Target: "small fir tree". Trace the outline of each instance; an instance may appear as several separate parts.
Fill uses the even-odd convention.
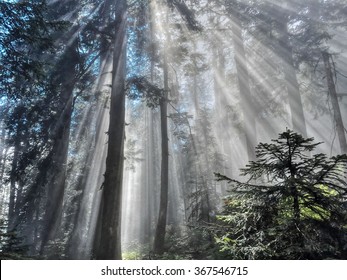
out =
[[[247,183],[243,183],[220,174],[216,174],[218,181],[228,181],[232,187],[230,194],[225,200],[224,212],[219,218],[222,225],[216,233],[217,241],[225,253],[231,258],[246,259],[317,259],[336,258],[345,259],[347,255],[346,237],[347,229],[346,199],[347,185],[346,181],[347,155],[339,155],[328,159],[324,153],[309,155],[320,143],[313,143],[313,138],[306,139],[293,131],[287,130],[279,135],[279,138],[271,143],[260,143],[256,148],[256,160],[249,163],[242,171],[241,175],[250,177]]]

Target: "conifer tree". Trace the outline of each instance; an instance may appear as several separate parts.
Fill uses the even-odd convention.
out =
[[[279,135],[279,138],[271,143],[260,143],[256,148],[257,160],[249,163],[242,171],[242,176],[249,176],[249,181],[244,183],[216,173],[218,180],[227,180],[232,186],[230,194],[225,201],[225,212],[219,218],[225,228],[218,234],[217,242],[222,246],[222,250],[234,258],[251,259],[270,259],[274,258],[289,259],[305,259],[346,258],[346,233],[347,213],[345,204],[347,192],[346,173],[347,155],[340,155],[329,158],[321,153],[308,156],[308,152],[312,152],[320,143],[313,143],[313,138],[307,139],[292,131],[288,130]]]

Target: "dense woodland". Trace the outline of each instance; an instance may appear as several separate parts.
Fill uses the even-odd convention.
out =
[[[347,0],[46,0],[0,0],[0,259],[347,259]]]

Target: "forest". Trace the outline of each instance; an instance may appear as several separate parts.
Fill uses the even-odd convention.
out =
[[[347,259],[347,0],[0,0],[0,259],[111,260],[210,260],[223,259],[260,260]]]

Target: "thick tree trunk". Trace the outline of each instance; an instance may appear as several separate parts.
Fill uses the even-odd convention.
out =
[[[161,173],[161,182],[159,214],[158,219],[155,235],[154,242],[154,252],[157,254],[162,254],[164,251],[165,240],[167,219],[168,203],[169,165],[168,136],[167,103],[169,87],[168,82],[168,66],[166,54],[164,54],[164,64],[163,68],[164,74],[164,86],[165,94],[160,102],[161,133],[161,146],[162,150]]]
[[[8,225],[7,230],[10,232],[15,231],[18,223],[18,213],[17,208],[19,203],[18,196],[18,190],[21,189],[20,182],[20,178],[18,174],[18,170],[17,169],[20,162],[20,159],[23,153],[24,147],[22,142],[27,141],[26,136],[25,138],[26,133],[25,126],[23,122],[25,118],[25,109],[20,104],[17,108],[18,125],[15,134],[12,161],[9,180],[10,184],[10,191],[8,209]]]
[[[92,124],[96,131],[93,137],[90,137],[89,143],[86,146],[89,147],[85,165],[81,176],[81,180],[78,184],[76,190],[82,191],[76,201],[76,211],[74,214],[74,221],[68,243],[66,247],[67,251],[67,255],[69,259],[78,259],[88,255],[88,259],[91,255],[95,255],[99,242],[96,238],[98,238],[100,234],[99,230],[95,231],[90,227],[92,234],[93,243],[91,251],[80,245],[86,242],[80,232],[86,225],[87,221],[90,222],[90,218],[84,206],[86,198],[90,195],[86,189],[95,168],[94,165],[100,155],[98,153],[98,146],[105,144],[102,137],[105,132],[103,129],[103,122],[105,118],[104,112],[109,103],[107,97],[106,100],[97,104],[96,108],[90,107],[87,116],[93,115],[93,112],[98,112],[94,117],[97,123]],[[100,37],[100,64],[99,69],[100,77],[96,88],[96,92],[102,91],[105,86],[106,80],[110,74],[112,78],[112,53],[105,35]],[[107,28],[107,25],[110,24],[110,0],[104,1],[104,6],[99,15],[103,22],[101,25],[102,29]],[[82,126],[90,126],[89,122],[95,123],[88,116]],[[95,227],[100,229],[100,223]],[[101,187],[95,185],[95,189]],[[101,164],[100,169],[103,168]]]
[[[342,154],[347,154],[347,144],[345,132],[345,128],[343,122],[339,105],[337,94],[333,77],[333,72],[330,60],[330,56],[328,52],[322,52],[323,59],[325,67],[327,82],[328,90],[332,105],[334,113],[334,118],[335,122],[341,150]]]
[[[252,100],[251,92],[249,82],[249,76],[247,68],[246,57],[242,34],[242,28],[241,23],[238,16],[233,17],[232,34],[233,41],[234,45],[235,55],[235,60],[239,87],[241,100],[241,105],[243,113],[244,119],[244,130],[246,138],[246,144],[247,150],[248,160],[255,160],[256,158],[255,154],[256,138],[256,119],[254,103]]]
[[[115,32],[116,36],[113,48],[113,62],[112,83],[110,113],[110,121],[108,135],[108,147],[106,165],[105,180],[103,184],[103,190],[101,205],[99,226],[100,224],[99,234],[95,239],[99,241],[95,251],[97,259],[121,259],[121,210],[124,155],[125,121],[125,85],[126,63],[126,28],[127,16],[126,18],[127,5],[125,0],[118,0],[115,6],[116,14]]]
[[[43,253],[48,242],[54,240],[59,227],[60,226],[62,210],[66,176],[70,131],[71,119],[73,108],[73,91],[75,87],[76,67],[79,61],[78,54],[78,41],[76,39],[71,46],[67,49],[63,59],[62,69],[58,72],[63,74],[57,79],[62,81],[61,90],[61,112],[58,120],[55,126],[54,141],[50,166],[46,175],[47,181],[47,198],[44,217],[43,218],[43,227],[41,235],[41,254]]]

